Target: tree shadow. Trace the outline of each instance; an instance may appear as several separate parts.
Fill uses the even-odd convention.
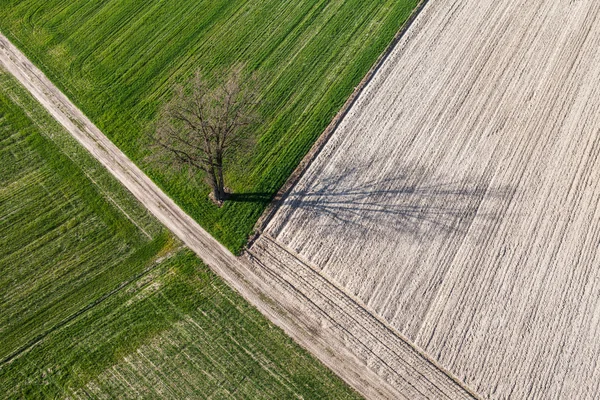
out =
[[[233,202],[246,203],[252,203],[269,204],[274,197],[274,193],[260,192],[254,193],[231,193],[227,195],[227,201]]]
[[[374,173],[371,166],[355,166],[333,175],[324,175],[307,186],[303,181],[284,199],[270,230],[275,237],[286,223],[292,220],[302,223],[308,222],[319,228],[319,233],[349,236],[360,236],[376,233],[394,233],[419,235],[426,231],[430,234],[465,232],[471,225],[475,217],[486,224],[496,220],[506,209],[515,192],[514,188],[490,186],[491,175],[450,181],[441,176],[437,176],[420,167],[403,168],[382,173],[377,178],[364,183],[365,173]],[[485,198],[485,210],[480,209]]]

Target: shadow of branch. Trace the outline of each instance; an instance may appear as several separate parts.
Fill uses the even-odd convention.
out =
[[[366,167],[352,167],[341,173],[317,180],[307,189],[296,188],[283,203],[280,210],[284,220],[280,227],[298,211],[302,212],[302,219],[316,223],[320,227],[328,227],[332,229],[320,229],[323,233],[339,234],[339,229],[349,229],[353,232],[344,232],[344,235],[363,235],[375,232],[386,233],[392,232],[416,235],[424,231],[441,233],[464,232],[469,227],[476,216],[485,223],[495,220],[505,209],[514,194],[514,189],[505,187],[497,188],[491,187],[489,178],[465,179],[457,181],[447,181],[442,177],[430,175],[424,168],[408,168],[388,172],[371,181],[364,182]],[[486,207],[487,212],[480,209],[484,199],[490,207]]]

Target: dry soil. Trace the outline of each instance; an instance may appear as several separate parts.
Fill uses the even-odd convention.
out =
[[[597,0],[431,0],[366,88],[317,157],[283,203],[265,232],[360,302],[484,398],[593,399],[600,391],[600,218],[600,4]]]

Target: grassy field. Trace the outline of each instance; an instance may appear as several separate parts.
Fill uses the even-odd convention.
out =
[[[272,325],[213,274],[190,252],[182,251],[161,264],[141,279],[131,284],[66,327],[49,335],[42,343],[7,366],[0,368],[0,387],[7,397],[50,398],[58,397],[81,398],[220,398],[274,399],[293,398],[318,399],[354,399],[359,397],[319,363],[296,345],[280,330]]]
[[[142,271],[148,263],[168,243],[168,234],[142,210],[138,210],[125,191],[105,184],[94,185],[85,175],[95,167],[90,160],[90,169],[83,169],[58,148],[54,142],[43,136],[31,120],[8,96],[18,90],[14,82],[0,72],[0,160],[2,167],[0,177],[0,294],[2,309],[0,316],[0,361],[76,312]],[[35,112],[35,118],[42,124],[50,123],[43,112]],[[136,215],[140,228],[121,211],[119,207]],[[60,127],[49,124],[48,135],[60,135]],[[109,177],[98,175],[99,182]]]
[[[177,249],[179,245],[153,218],[10,77],[0,70],[0,301],[0,391],[3,398],[52,398],[63,397],[158,398],[358,398],[354,392],[230,289],[189,251]]]
[[[0,10],[0,30],[25,52],[118,146],[139,165],[186,211],[219,240],[236,252],[244,245],[254,223],[266,205],[337,111],[409,15],[418,0],[337,1],[309,0],[300,2],[272,0],[145,1],[119,0],[90,2],[82,0],[7,0]],[[186,174],[170,174],[146,162],[147,148],[144,132],[159,106],[167,99],[174,82],[185,81],[197,68],[207,73],[240,62],[245,62],[248,71],[256,71],[261,79],[262,104],[259,108],[263,121],[257,132],[259,139],[256,150],[229,167],[228,186],[241,195],[221,208],[214,207],[207,199],[208,190],[200,177],[189,179]]]

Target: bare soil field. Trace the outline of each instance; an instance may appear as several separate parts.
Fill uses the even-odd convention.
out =
[[[597,338],[600,327],[600,49],[600,2],[593,0],[563,1],[549,0],[433,0],[428,3],[283,203],[266,229],[266,233],[382,319],[484,398],[592,399],[600,392],[600,343]]]

